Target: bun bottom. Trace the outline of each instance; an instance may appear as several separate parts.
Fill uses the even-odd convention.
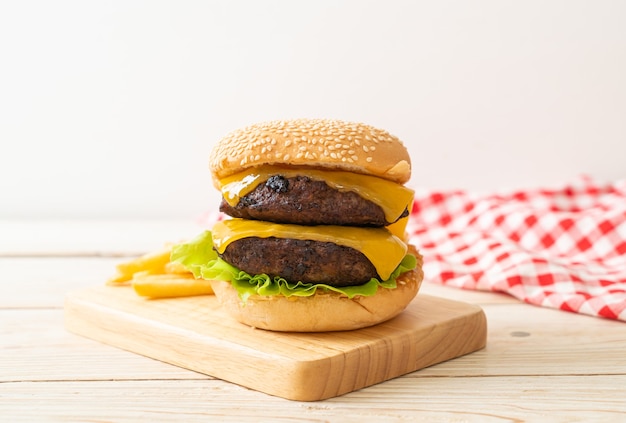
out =
[[[319,292],[310,297],[250,296],[244,304],[240,299],[237,292],[228,281],[210,281],[213,289],[222,307],[239,322],[255,328],[287,332],[321,332],[351,330],[372,326],[390,319],[400,314],[418,293],[423,277],[421,256],[413,249],[418,260],[416,268],[401,275],[397,280],[396,289],[379,288],[376,294],[368,297],[358,296],[350,299],[343,295],[333,292]]]

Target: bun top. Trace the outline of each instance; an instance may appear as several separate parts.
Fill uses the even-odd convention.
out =
[[[400,140],[386,131],[365,124],[327,119],[298,119],[258,123],[229,133],[217,143],[210,155],[210,168],[215,185],[221,179],[249,168],[264,165],[276,165],[305,166],[347,171],[376,176],[402,184],[409,180],[411,173],[411,164],[408,151]]]

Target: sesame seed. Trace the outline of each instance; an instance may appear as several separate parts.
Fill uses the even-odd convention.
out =
[[[293,159],[297,155],[299,159],[320,160],[351,163],[351,165],[374,162],[373,156],[368,153],[379,153],[376,146],[380,145],[383,154],[387,144],[396,143],[398,139],[386,131],[362,124],[329,119],[298,119],[294,120],[274,120],[251,125],[227,134],[218,144],[215,151],[218,158],[209,162],[213,173],[219,175],[229,171],[238,161],[244,169],[254,163],[278,161]]]

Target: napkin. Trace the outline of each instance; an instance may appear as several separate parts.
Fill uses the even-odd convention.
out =
[[[424,257],[425,280],[459,288],[506,293],[529,304],[617,320],[626,321],[626,180],[609,183],[598,183],[586,175],[557,188],[538,188],[498,193],[478,194],[460,190],[417,190],[407,229],[411,242],[417,246]]]

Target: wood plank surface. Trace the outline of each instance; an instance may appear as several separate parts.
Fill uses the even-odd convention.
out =
[[[66,327],[72,332],[169,363],[204,373],[270,394],[294,400],[313,401],[337,396],[484,348],[487,332],[485,316],[480,307],[421,294],[400,316],[387,322],[359,330],[327,333],[282,333],[252,329],[233,320],[223,313],[215,296],[150,300],[139,297],[128,287],[100,286],[68,294],[65,305]]]
[[[520,304],[513,306],[485,304],[483,308],[488,320],[488,342],[485,348],[474,353],[411,373],[402,377],[417,378],[430,376],[439,377],[510,377],[534,375],[538,378],[554,375],[578,376],[626,374],[626,325],[616,322]],[[206,378],[201,374],[175,367],[69,333],[63,326],[63,309],[0,309],[0,382],[69,380],[126,380],[143,379]]]
[[[399,378],[320,402],[299,402],[266,395],[217,380],[153,380],[26,382],[18,384],[0,384],[0,412],[7,416],[20,416],[20,421],[101,422],[134,422],[138,421],[161,422],[327,422],[450,422],[454,423],[551,422],[623,422],[626,415],[625,388],[626,376],[587,376],[582,384],[576,378],[565,376],[538,377],[534,376],[500,377],[452,378],[447,377]]]
[[[0,222],[0,350],[0,421],[74,422],[199,421],[256,422],[404,422],[411,421],[488,422],[516,421],[595,422],[626,421],[626,327],[624,323],[527,305],[505,295],[455,289],[424,282],[420,294],[433,295],[480,305],[488,318],[488,345],[479,351],[321,402],[289,401],[77,336],[63,329],[63,300],[68,291],[92,287],[110,276],[116,263],[130,256],[142,253],[180,236],[183,226],[196,233],[196,226],[178,222],[134,222],[55,222]]]
[[[20,257],[24,256],[35,257],[85,257],[103,255],[113,255],[122,252],[135,255],[145,252],[157,250],[167,243],[176,242],[192,238],[203,229],[201,219],[194,221],[168,220],[55,220],[51,221],[25,220],[0,220],[0,257]]]

